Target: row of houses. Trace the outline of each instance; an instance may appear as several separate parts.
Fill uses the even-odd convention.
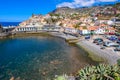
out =
[[[82,35],[89,34],[100,34],[111,33],[115,33],[116,32],[118,28],[117,28],[114,26],[120,27],[120,19],[116,17],[114,18],[113,18],[110,20],[98,20],[94,22],[88,21],[84,22],[86,21],[82,21],[82,24],[78,26],[80,27],[76,29],[75,29],[72,24],[70,27],[69,24],[67,28],[65,25],[65,32],[76,34],[77,33],[84,34]]]
[[[108,21],[109,20],[104,21],[106,20],[102,20],[98,21],[96,17],[95,18],[91,17],[85,18],[81,18],[77,20],[78,19],[72,19],[72,20],[69,18],[67,18],[63,20],[58,21],[58,25],[62,24],[60,25],[63,27],[58,26],[60,27],[56,27],[54,26],[55,24],[51,26],[49,23],[49,25],[45,25],[48,23],[43,24],[44,20],[45,19],[41,16],[36,16],[34,15],[33,17],[28,20],[20,24],[19,27],[15,28],[15,31],[43,31],[41,30],[46,31],[63,31],[63,32],[75,34],[78,33],[85,35],[86,34],[106,34],[104,33],[109,32],[113,33],[115,32],[115,28],[109,26],[110,23],[111,24],[112,24],[115,22],[111,20],[111,22],[110,20],[108,25],[107,23]],[[79,24],[79,27],[77,28],[75,28],[76,23],[77,24]],[[96,20],[93,20],[94,19]]]
[[[78,33],[82,35],[91,34],[100,34],[111,33],[115,33],[115,28],[106,26],[106,27],[95,26],[91,26],[89,27],[85,27],[87,28],[81,27],[78,28],[80,29],[70,28],[65,28],[65,32],[67,33],[71,33],[75,34]]]
[[[36,31],[34,32],[41,31],[54,31],[61,32],[59,31],[65,32],[71,34],[78,34],[78,33],[82,35],[89,34],[100,34],[111,33],[115,33],[116,29],[112,27],[106,25],[94,26],[90,26],[88,27],[82,26],[78,28],[70,27],[63,27],[52,25],[45,25],[41,27],[39,26],[34,26],[20,27],[16,27],[14,31],[18,32],[27,31]]]

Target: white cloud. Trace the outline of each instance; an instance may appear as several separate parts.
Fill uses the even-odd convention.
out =
[[[98,0],[101,2],[114,2],[119,0]]]
[[[72,2],[64,2],[57,5],[56,7],[67,7],[74,8],[86,6],[92,6],[94,3],[99,2],[114,2],[119,0],[75,0]]]
[[[57,5],[57,7],[67,7],[74,8],[74,2],[72,3],[67,2],[63,2],[63,3]],[[77,4],[76,3],[76,5],[77,5]]]

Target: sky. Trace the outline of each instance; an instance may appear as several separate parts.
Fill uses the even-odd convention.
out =
[[[33,13],[36,14],[42,14],[44,15],[50,12],[59,7],[65,7],[76,8],[96,5],[99,4],[103,4],[114,3],[120,1],[120,0],[0,0],[0,22],[20,22],[28,19]]]

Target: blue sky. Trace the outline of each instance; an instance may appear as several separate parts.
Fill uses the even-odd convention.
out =
[[[105,3],[109,3],[107,2],[112,3],[118,1],[120,1],[120,0],[0,0],[0,11],[1,9],[0,14],[0,21],[18,22],[21,21],[28,19],[31,15],[32,13],[39,14],[46,14],[51,11],[55,9],[57,7],[63,7],[67,6],[73,8],[85,6],[91,6],[95,4],[101,3],[101,4]]]

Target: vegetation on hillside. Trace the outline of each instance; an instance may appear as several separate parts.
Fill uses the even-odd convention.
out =
[[[110,19],[110,18],[115,16],[120,10],[120,3],[117,3],[113,5],[100,6],[96,6],[83,8],[79,8],[73,9],[66,7],[59,8],[50,13],[51,15],[51,13],[56,14],[58,14],[64,16],[66,18],[75,19],[79,19],[81,17],[96,16],[97,16],[99,20],[99,18],[102,19]]]

